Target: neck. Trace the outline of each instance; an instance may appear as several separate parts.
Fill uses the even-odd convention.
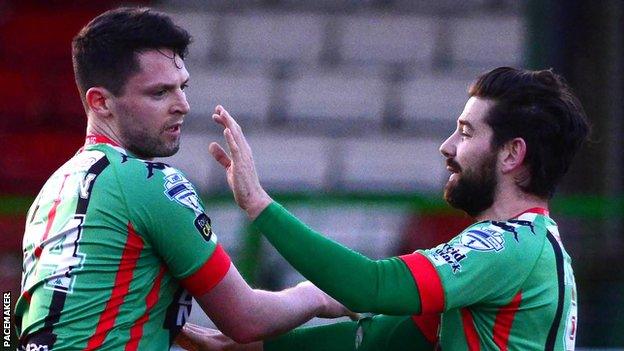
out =
[[[87,125],[86,134],[87,136],[92,135],[99,135],[104,136],[121,146],[125,148],[122,142],[120,137],[111,126],[107,124],[103,125],[97,123],[93,123],[90,118]]]
[[[529,209],[534,208],[541,208],[548,209],[548,201],[545,199],[521,192],[519,189],[514,193],[507,193],[507,195],[498,194],[492,206],[474,218],[478,221],[491,220],[504,221],[515,217]]]

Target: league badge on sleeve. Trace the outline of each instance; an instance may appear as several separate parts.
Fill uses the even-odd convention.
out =
[[[196,217],[197,218],[193,221],[196,228],[197,228],[199,232],[206,241],[210,241],[213,235],[210,218],[204,213],[203,213]]]
[[[478,229],[472,229],[468,231],[461,236],[461,244],[473,250],[480,251],[499,251],[504,249],[504,239],[502,234],[487,228],[482,228]]]
[[[204,212],[200,203],[199,198],[190,182],[179,172],[172,168],[167,168],[163,171],[165,174],[165,180],[164,185],[165,189],[165,193],[170,200],[175,201],[181,205],[190,208],[198,215]]]

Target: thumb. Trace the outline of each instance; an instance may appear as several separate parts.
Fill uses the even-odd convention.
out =
[[[354,312],[350,310],[349,309],[346,316],[350,318],[353,321],[357,321],[363,317],[358,313]]]
[[[220,163],[224,168],[228,168],[231,164],[231,160],[230,158],[223,148],[217,143],[213,142],[209,144],[209,149],[208,147],[210,153],[216,161]]]
[[[175,340],[175,344],[176,343],[185,350],[190,351],[199,351],[198,345],[200,340],[198,335],[193,331],[189,330],[185,325],[182,330],[178,335]]]

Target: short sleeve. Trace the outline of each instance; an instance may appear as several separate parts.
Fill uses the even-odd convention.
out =
[[[451,309],[478,304],[505,304],[517,293],[535,265],[543,247],[545,234],[536,233],[537,229],[532,226],[513,225],[506,222],[480,222],[468,228],[450,241],[428,250],[419,250],[412,254],[401,257],[409,267],[419,288],[424,311],[431,313],[447,311]]]
[[[181,284],[195,296],[200,296],[216,285],[226,274],[231,262],[227,254],[219,244],[211,226],[211,220],[205,212],[203,204],[191,182],[179,171],[162,163],[133,160],[134,165],[127,172],[132,171],[127,180],[132,182],[125,191],[131,219],[134,223],[137,231],[152,247],[156,254],[161,257],[171,275],[180,280]]]

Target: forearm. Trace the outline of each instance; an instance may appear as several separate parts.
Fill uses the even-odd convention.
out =
[[[277,292],[273,292],[260,290],[254,290],[255,298],[255,302],[250,306],[247,314],[248,324],[255,325],[255,330],[252,340],[258,340],[277,335],[283,333],[292,329],[323,313],[325,305],[325,301],[321,295],[321,292],[312,285],[300,284],[292,288]]]
[[[420,300],[417,287],[408,269],[400,259],[396,258],[374,261],[337,243],[332,241],[313,231],[276,203],[271,203],[256,219],[254,223],[286,260],[307,278],[324,291],[351,309],[356,311],[403,315],[420,313]]]
[[[238,342],[245,343],[266,338],[289,330],[320,314],[333,313],[333,315],[342,315],[346,312],[342,306],[334,308],[336,304],[324,293],[309,282],[302,283],[292,288],[279,292],[271,292],[251,289],[243,279],[234,265],[231,265],[225,277],[212,290],[201,296],[196,297],[197,301],[209,317],[222,332]]]
[[[264,351],[273,351],[294,350],[301,351],[350,351],[397,350],[395,351],[408,350],[414,351],[423,350],[432,350],[433,346],[415,325],[409,316],[393,316],[379,315],[372,318],[366,318],[357,322],[346,322],[314,327],[299,328],[273,339],[264,341]]]

